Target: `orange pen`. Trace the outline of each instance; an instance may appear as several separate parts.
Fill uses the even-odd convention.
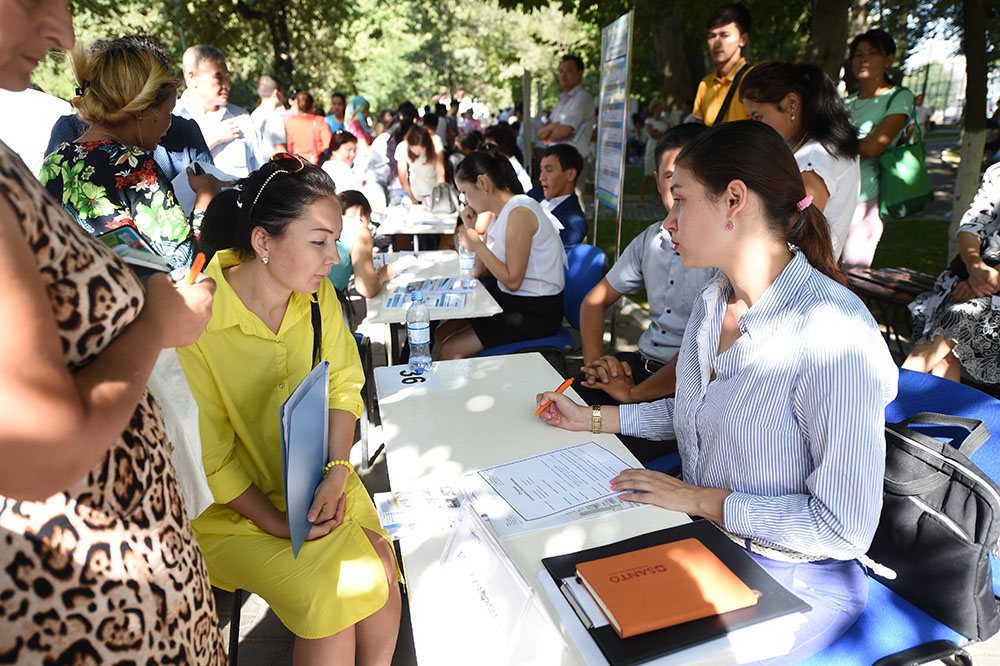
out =
[[[206,262],[206,258],[204,252],[199,252],[195,258],[187,277],[187,284],[192,285],[201,272]]]
[[[562,382],[555,392],[562,393],[572,384],[576,377],[571,377]],[[553,402],[549,401],[543,404],[536,410],[535,415],[536,416],[540,415],[544,409],[548,407]]]

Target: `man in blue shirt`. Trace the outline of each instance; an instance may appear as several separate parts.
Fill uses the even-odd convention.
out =
[[[583,168],[583,159],[578,151],[570,144],[555,144],[545,150],[540,161],[540,184],[526,193],[540,203],[543,209],[553,214],[563,225],[560,235],[564,246],[568,248],[584,241],[587,231],[586,219],[575,192],[576,181]]]

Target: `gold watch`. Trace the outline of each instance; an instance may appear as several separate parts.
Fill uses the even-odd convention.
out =
[[[602,405],[594,405],[592,408],[592,414],[591,429],[593,434],[601,434],[602,430]]]

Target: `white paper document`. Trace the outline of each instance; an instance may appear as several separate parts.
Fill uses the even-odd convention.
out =
[[[577,509],[618,494],[610,486],[610,481],[623,470],[632,466],[607,449],[591,440],[527,458],[483,469],[477,475],[506,501],[519,517],[527,521],[539,520]]]
[[[374,499],[382,525],[393,539],[449,529],[455,524],[461,506],[472,503],[478,514],[488,519],[500,538],[566,524],[599,515],[636,508],[639,504],[622,500],[610,488],[610,480],[631,465],[595,442],[590,441],[468,474],[453,485],[375,494]]]

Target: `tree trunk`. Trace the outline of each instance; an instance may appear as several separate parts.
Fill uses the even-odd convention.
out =
[[[262,20],[268,27],[274,53],[274,65],[275,75],[285,86],[286,92],[291,89],[291,82],[294,70],[290,50],[290,35],[287,18],[287,5],[286,0],[279,0],[272,6],[263,11],[252,8],[245,0],[237,0],[236,8],[240,15],[249,20]]]
[[[851,18],[849,23],[847,39],[848,44],[854,37],[867,31],[869,18],[868,7],[868,0],[854,0],[851,4]],[[844,81],[848,92],[851,93],[858,91],[858,83],[855,77],[849,60],[845,56],[844,65]]]
[[[966,63],[967,82],[960,164],[957,170],[951,222],[949,226],[949,257],[957,253],[956,237],[959,222],[971,203],[980,183],[980,170],[984,150],[986,123],[986,13],[984,0],[962,0],[962,40]]]
[[[693,99],[698,81],[692,77],[691,69],[684,48],[683,40],[679,38],[683,25],[671,17],[669,12],[664,12],[652,29],[654,51],[658,69],[662,76],[660,85],[662,96],[668,108],[679,109],[686,100]]]
[[[840,79],[840,71],[845,61],[848,32],[848,13],[852,5],[852,0],[812,0],[812,8],[809,29],[809,38],[806,48],[806,61],[818,65],[834,82]]]
[[[269,17],[268,22],[274,54],[274,66],[278,77],[290,90],[294,69],[292,57],[290,51],[290,44],[291,40],[287,17],[287,2],[283,0],[278,0],[275,12]]]

